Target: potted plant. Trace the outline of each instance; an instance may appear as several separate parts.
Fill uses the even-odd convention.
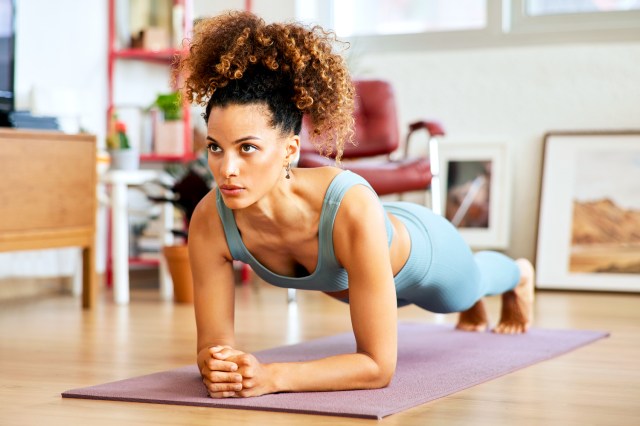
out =
[[[119,170],[135,170],[139,168],[139,156],[137,151],[131,147],[127,134],[126,124],[122,121],[118,121],[116,115],[114,115],[111,120],[109,133],[107,137],[107,147],[111,160],[111,168]]]
[[[172,155],[181,156],[185,154],[184,145],[185,128],[182,119],[182,105],[178,91],[165,94],[159,94],[151,107],[157,108],[162,115],[155,121],[154,132],[154,138],[155,152],[160,155]]]

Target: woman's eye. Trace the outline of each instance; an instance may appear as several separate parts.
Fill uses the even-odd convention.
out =
[[[209,144],[207,148],[212,153],[217,153],[221,151],[220,147],[218,145],[214,144]]]
[[[249,153],[254,151],[258,149],[253,145],[247,144],[245,144],[241,146],[241,151],[244,153]]]

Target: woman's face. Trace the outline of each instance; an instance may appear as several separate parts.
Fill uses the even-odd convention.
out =
[[[266,106],[259,104],[247,104],[212,108],[209,115],[207,140],[208,144],[208,163],[226,206],[231,209],[245,208],[257,202],[283,180],[286,173],[284,169],[292,160],[298,145],[297,136],[283,136],[280,131],[270,124],[270,112]]]

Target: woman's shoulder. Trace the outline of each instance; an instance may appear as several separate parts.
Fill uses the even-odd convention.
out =
[[[361,194],[355,196],[357,199],[370,198],[379,202],[377,196],[368,183],[363,178],[356,174],[340,168],[332,166],[325,167],[309,168],[298,169],[300,180],[304,182],[302,186],[306,192],[318,195],[326,194],[330,187],[334,185],[333,196],[337,195],[341,198],[349,193]]]
[[[193,213],[189,226],[189,245],[194,247],[193,254],[199,256],[204,256],[210,260],[218,250],[222,257],[228,260],[232,259],[230,252],[226,243],[226,238],[222,221],[218,213],[217,198],[217,190],[212,190],[206,196],[201,199]]]
[[[220,228],[221,223],[219,219],[217,200],[217,190],[211,190],[206,196],[201,199],[195,209],[190,222],[190,231],[194,230],[200,233],[205,233],[210,235]]]
[[[305,187],[314,191],[322,193],[333,184],[337,184],[349,188],[355,186],[370,186],[362,177],[350,171],[333,166],[326,166],[322,167],[297,169],[297,173],[301,181],[303,181]]]
[[[335,177],[344,170],[334,166],[322,166],[324,167],[304,168],[297,168],[296,173],[301,178],[307,181],[312,182],[318,185],[326,184],[328,186]]]
[[[349,216],[357,216],[367,206],[377,210],[381,207],[380,201],[377,195],[365,180],[356,174],[340,168],[328,166],[308,169],[299,169],[302,173],[300,177],[303,183],[304,191],[309,198],[314,200],[314,204],[319,208],[325,202],[327,197],[334,199],[340,207],[340,210],[350,212]]]
[[[324,167],[306,168],[298,168],[295,172],[295,177],[298,182],[297,189],[300,195],[306,195],[312,198],[323,195],[331,184],[335,177],[343,171],[337,167],[329,166]]]

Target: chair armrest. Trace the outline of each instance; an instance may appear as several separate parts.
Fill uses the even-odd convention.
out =
[[[428,134],[430,139],[434,137],[442,136],[446,135],[443,126],[439,122],[430,120],[419,120],[409,124],[409,130],[406,137],[404,151],[404,157],[407,158],[409,150],[410,140],[411,137],[414,132],[424,129]]]
[[[445,134],[444,128],[442,126],[439,122],[426,120],[421,120],[409,124],[409,132],[410,134],[417,130],[424,129],[432,136],[444,136]]]

